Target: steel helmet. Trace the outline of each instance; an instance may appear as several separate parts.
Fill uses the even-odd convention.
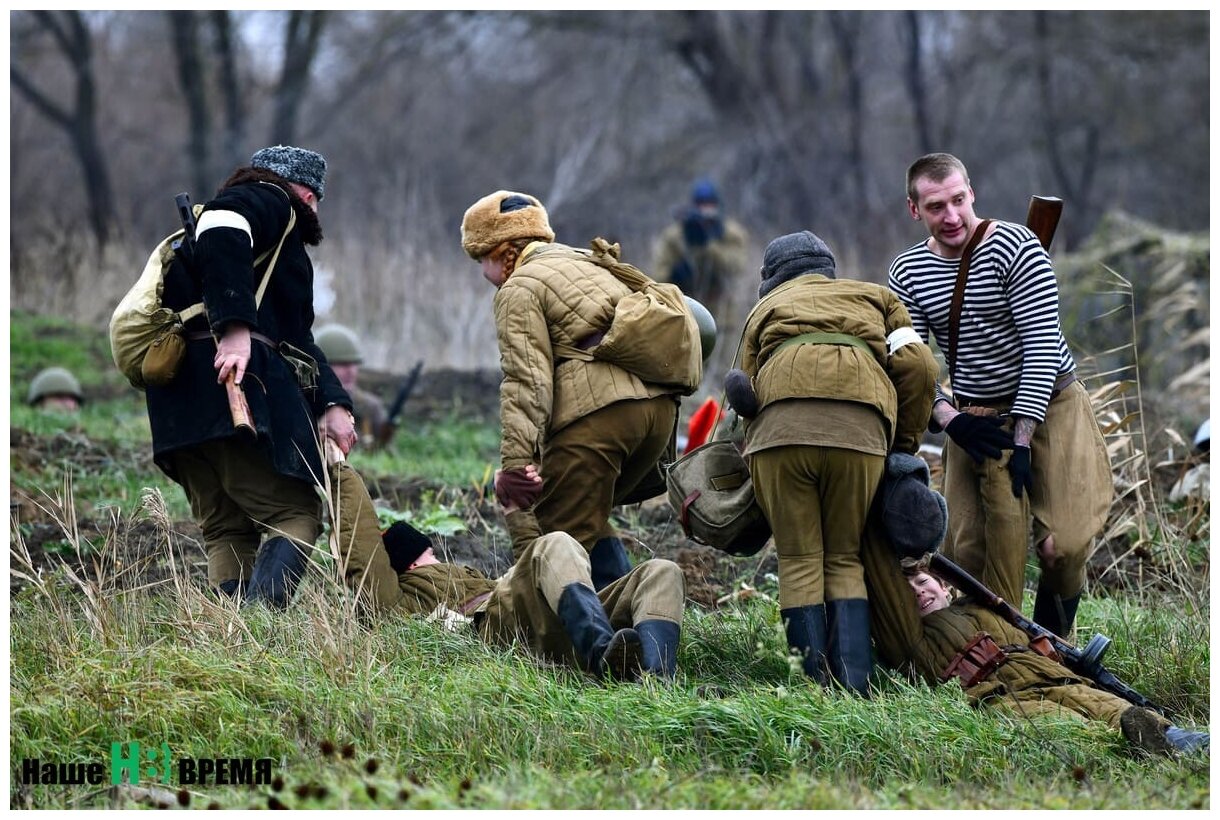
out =
[[[355,332],[345,326],[337,324],[332,324],[319,329],[315,334],[315,342],[325,355],[330,364],[360,364],[363,360],[363,353],[359,339]]]
[[[30,384],[28,399],[30,405],[36,404],[43,397],[55,395],[69,395],[75,397],[77,401],[83,403],[84,399],[79,382],[71,372],[61,367],[52,367],[43,370],[37,374]]]
[[[717,337],[717,326],[714,318],[705,306],[696,300],[688,296],[684,296],[697,322],[699,329],[703,362],[707,361],[715,348]]]

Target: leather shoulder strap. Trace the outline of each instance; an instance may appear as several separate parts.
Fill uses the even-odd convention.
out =
[[[960,321],[965,289],[969,273],[969,266],[973,252],[985,235],[992,220],[987,219],[980,222],[964,249],[961,257],[950,308],[948,332],[948,348],[946,352],[950,373],[951,384],[955,373],[957,345],[960,329]]]

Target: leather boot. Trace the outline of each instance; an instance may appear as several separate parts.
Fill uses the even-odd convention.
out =
[[[618,537],[608,536],[598,540],[590,552],[591,573],[594,591],[599,591],[612,582],[629,573],[632,567],[622,541]]]
[[[636,624],[635,629],[639,635],[642,647],[642,671],[667,679],[674,679],[676,672],[676,662],[680,633],[679,625],[670,621],[659,619],[652,619]]]
[[[869,693],[869,679],[872,668],[872,657],[868,601],[864,599],[842,599],[829,601],[826,605],[829,623],[829,654],[831,674],[838,683],[848,690],[867,698]]]
[[[785,623],[788,646],[800,653],[805,674],[812,678],[819,684],[824,686],[828,684],[827,661],[827,638],[826,609],[824,604],[781,609],[781,620]]]
[[[1033,620],[1046,629],[1065,639],[1070,638],[1080,600],[1080,593],[1070,598],[1062,598],[1048,588],[1040,585],[1036,594],[1033,615]]]
[[[582,583],[571,583],[563,589],[556,613],[571,641],[584,670],[596,676],[608,674],[617,680],[633,680],[637,678],[642,664],[642,649],[639,634],[633,629],[613,630],[601,602],[592,589]]]
[[[237,579],[229,579],[218,584],[215,590],[221,597],[239,599],[243,597],[245,592],[245,586],[243,582]]]
[[[277,536],[266,541],[257,555],[246,596],[246,603],[260,601],[272,607],[282,609],[287,607],[308,564],[308,558],[302,550],[287,537]]]

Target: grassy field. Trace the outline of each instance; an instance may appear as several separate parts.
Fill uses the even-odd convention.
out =
[[[674,685],[601,683],[418,619],[392,618],[365,623],[324,569],[310,575],[289,612],[219,603],[201,587],[199,547],[182,493],[152,465],[142,401],[110,367],[103,335],[32,316],[11,315],[11,445],[10,726],[10,807],[95,808],[167,804],[197,808],[682,809],[957,808],[1198,809],[1211,807],[1208,759],[1150,759],[1134,755],[1116,731],[1068,719],[1031,719],[970,707],[956,685],[930,689],[882,671],[874,699],[863,701],[811,686],[787,656],[776,604],[764,595],[716,608],[688,605]],[[1209,615],[1206,576],[1194,586],[1136,581],[1097,589],[1080,607],[1081,637],[1102,631],[1116,641],[1106,663],[1137,689],[1170,707],[1183,726],[1207,725],[1210,699]],[[409,513],[437,532],[484,539],[498,524],[470,511],[497,456],[494,420],[444,411],[412,421],[386,453],[357,455],[352,462],[388,496],[409,500]],[[269,758],[275,778],[269,784],[200,786],[142,781],[137,787],[17,785],[21,761],[108,764],[113,741],[170,746],[174,758]],[[73,366],[93,399],[78,418],[40,415],[22,406],[29,377],[52,362]],[[1158,529],[1145,550],[1207,561],[1208,526],[1199,541],[1181,542],[1176,530]],[[754,560],[730,565],[754,584]],[[773,579],[757,587],[774,595]]]

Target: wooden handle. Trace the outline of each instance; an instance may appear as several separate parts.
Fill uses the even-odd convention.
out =
[[[238,430],[246,430],[255,435],[256,431],[252,419],[251,412],[242,388],[235,381],[236,372],[230,372],[225,383],[229,406],[234,428]]]
[[[1062,212],[1064,204],[1062,198],[1038,196],[1031,196],[1027,217],[1026,225],[1035,233],[1044,249],[1049,252]]]

